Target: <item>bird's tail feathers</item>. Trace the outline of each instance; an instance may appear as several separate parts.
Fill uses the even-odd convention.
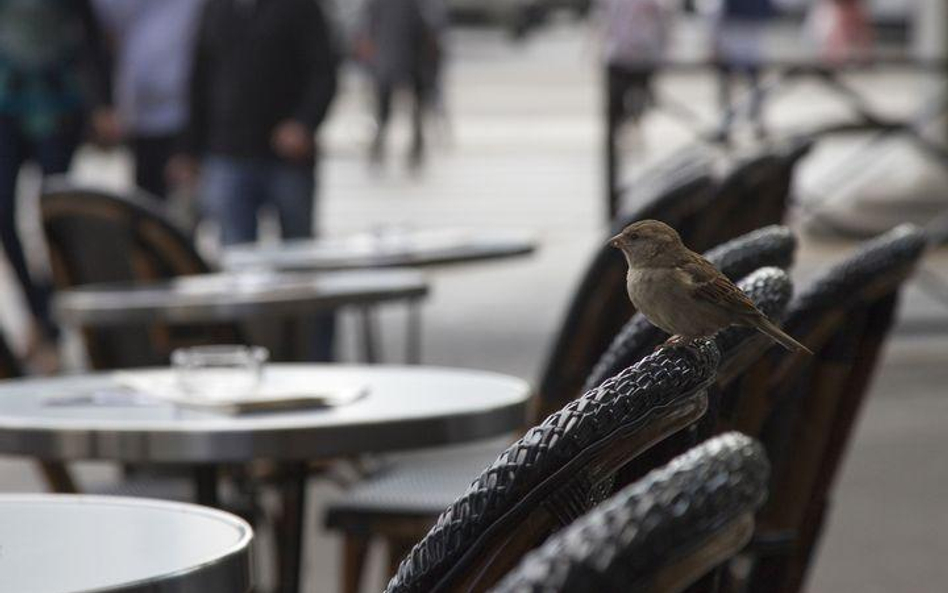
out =
[[[787,350],[793,352],[802,351],[812,356],[813,353],[805,346],[786,333],[779,327],[770,320],[764,316],[762,316],[755,325],[762,332],[778,343]]]

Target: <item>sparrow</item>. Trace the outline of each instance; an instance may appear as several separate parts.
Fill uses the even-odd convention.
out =
[[[740,289],[703,257],[687,248],[676,231],[664,223],[653,220],[642,220],[628,226],[608,241],[610,245],[621,250],[628,264],[627,283],[628,295],[634,306],[654,325],[672,335],[667,344],[709,336],[732,325],[755,328],[788,350],[811,353],[806,347],[784,332],[764,315]]]

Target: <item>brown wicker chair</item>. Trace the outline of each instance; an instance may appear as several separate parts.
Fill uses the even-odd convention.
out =
[[[682,176],[656,186],[650,199],[646,199],[638,209],[615,221],[610,235],[636,220],[653,219],[665,222],[676,229],[690,249],[701,252],[763,227],[778,224],[783,220],[789,201],[793,171],[800,158],[809,152],[811,144],[801,141],[776,152],[766,154],[740,163],[718,184],[703,168],[681,169]],[[626,261],[616,249],[604,245],[596,254],[580,282],[552,348],[539,383],[541,415],[556,410],[576,396],[593,367],[634,311],[625,291]]]
[[[610,493],[615,470],[653,444],[688,425],[705,412],[707,387],[712,383],[719,358],[718,350],[711,341],[701,341],[688,346],[668,348],[655,353],[556,412],[504,451],[441,516],[425,537],[406,555],[386,591],[392,593],[485,590],[511,569],[525,553],[593,507]]]
[[[736,591],[791,593],[801,589],[827,512],[832,487],[860,407],[893,319],[900,289],[913,270],[927,245],[923,233],[914,227],[904,225],[866,244],[854,255],[832,268],[791,302],[784,328],[816,353],[813,357],[776,352],[758,361],[724,397],[719,430],[735,429],[761,439],[773,464],[772,497],[758,515],[757,531],[749,553],[754,566],[745,583],[730,575]]]
[[[794,140],[776,149],[736,162],[720,183],[711,207],[702,213],[701,225],[689,239],[697,249],[705,249],[738,235],[747,233],[766,225],[779,223],[783,220],[792,197],[792,182],[795,169],[798,163],[812,148],[812,140]]]
[[[72,493],[77,491],[75,481],[64,464],[49,462],[38,462],[39,470],[51,491],[57,492]],[[10,348],[5,338],[0,333],[0,380],[21,378],[25,375],[22,364]]]
[[[50,254],[54,283],[59,290],[83,284],[130,281],[149,281],[209,272],[210,267],[195,250],[191,237],[172,222],[156,199],[143,194],[123,196],[96,189],[82,188],[61,179],[46,183],[40,202],[43,225]],[[94,368],[105,369],[166,364],[171,351],[176,347],[204,343],[232,343],[242,341],[237,328],[228,324],[173,326],[154,324],[148,327],[97,328],[84,330],[83,334],[91,364]]]
[[[617,250],[607,245],[604,237],[603,245],[596,253],[580,281],[554,342],[539,382],[540,417],[558,409],[576,397],[592,367],[618,331],[634,312],[624,289],[627,266],[624,259]],[[692,176],[676,179],[660,188],[637,211],[617,222],[610,231],[609,236],[616,233],[628,223],[649,218],[663,221],[677,229],[685,241],[689,243],[700,220],[700,213],[708,209],[715,192],[716,184],[711,175],[699,171],[686,171]],[[726,238],[731,239],[740,232]]]
[[[789,229],[779,226],[770,226],[750,233],[718,246],[704,254],[706,258],[735,283],[759,268],[772,267],[788,270],[792,265],[797,241]],[[586,378],[583,389],[588,390],[640,359],[669,336],[652,325],[640,314],[635,314],[618,332]],[[765,302],[777,304],[777,299],[761,298]],[[786,301],[779,304],[781,314]]]
[[[427,531],[438,515],[469,484],[470,478],[491,462],[503,448],[503,444],[490,443],[416,455],[390,465],[351,488],[344,499],[328,506],[325,521],[327,528],[344,532],[343,591],[350,593],[357,591],[370,541],[377,537],[387,542],[390,559],[396,563]],[[796,241],[785,227],[769,227],[722,245],[707,254],[726,274],[737,280],[764,266],[788,267],[792,259]],[[621,333],[612,350],[612,363],[598,369],[600,373],[607,369],[594,383],[587,383],[586,392],[649,354],[665,337],[649,326]],[[746,286],[760,305],[776,315],[783,310],[790,295],[789,281],[771,273],[754,276]],[[725,370],[731,365],[731,342],[725,349]],[[685,442],[691,444],[697,436],[690,436]],[[660,459],[664,461],[669,458],[663,454]]]
[[[491,591],[495,593],[599,593],[638,592],[677,593],[741,550],[753,533],[754,512],[765,499],[769,467],[761,446],[751,439],[737,433],[729,433],[703,443],[626,488],[552,537],[530,554]]]

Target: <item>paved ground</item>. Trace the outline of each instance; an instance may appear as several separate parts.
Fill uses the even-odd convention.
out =
[[[386,171],[369,173],[363,157],[368,130],[358,79],[350,78],[327,131],[322,176],[321,226],[327,233],[343,233],[391,224],[497,226],[536,229],[543,243],[540,253],[528,259],[445,270],[432,274],[433,292],[424,312],[426,363],[498,370],[529,378],[537,377],[569,295],[591,253],[603,238],[599,153],[599,82],[590,41],[583,31],[564,25],[545,32],[526,46],[509,46],[502,37],[485,31],[457,35],[447,98],[450,117],[434,145],[427,169],[414,177],[402,165],[403,129],[397,131]],[[947,376],[945,338],[937,333],[925,339],[899,332],[891,344],[852,445],[812,582],[812,590],[853,592],[934,591],[948,576],[944,561],[948,515],[943,504],[948,475],[943,455],[948,439],[942,420],[948,416],[948,399],[942,397]],[[308,555],[308,592],[334,592],[338,541],[317,531],[320,507],[339,493],[333,486],[315,484]],[[790,128],[841,112],[829,99],[804,84],[777,102],[769,117],[782,128]],[[689,141],[689,130],[661,114],[648,121],[629,158],[636,163],[654,159]],[[856,84],[881,90],[872,99],[888,110],[906,110],[927,87],[912,76],[892,73],[881,80],[863,77]],[[683,101],[706,118],[712,113],[714,88],[708,75],[674,75],[663,80],[660,91]],[[845,147],[833,145],[813,155],[801,177],[802,193],[821,199],[820,189]],[[87,151],[77,163],[76,176],[122,185],[124,160]],[[0,490],[34,489],[38,483],[27,463],[9,460],[0,462]],[[807,241],[799,263],[805,272],[840,255],[847,246]],[[920,293],[913,293],[907,315],[918,320],[945,320],[946,310]],[[0,290],[0,321],[15,335],[19,329],[15,296]],[[387,354],[396,361],[403,313],[396,308],[384,312],[390,342]],[[102,478],[102,470],[84,473],[89,482]]]

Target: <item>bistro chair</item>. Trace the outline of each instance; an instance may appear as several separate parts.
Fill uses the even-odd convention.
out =
[[[780,348],[767,337],[753,329],[734,326],[718,332],[713,338],[723,356],[714,383],[708,391],[708,410],[705,415],[687,428],[664,440],[631,461],[616,472],[615,489],[620,489],[641,478],[655,467],[659,467],[717,432],[722,393],[738,380],[771,348]],[[766,316],[779,323],[792,296],[792,285],[786,273],[778,268],[760,268],[737,283]],[[631,353],[641,349],[643,355],[665,340],[669,336],[649,323],[638,313],[635,319],[623,333],[624,341],[617,340],[603,358],[608,358],[615,353]]]
[[[325,521],[327,528],[343,532],[343,592],[357,592],[369,545],[375,537],[386,542],[390,559],[396,562],[425,534],[440,512],[464,490],[471,478],[494,460],[504,445],[491,441],[475,445],[415,454],[390,464],[349,489],[344,500],[328,505]],[[723,245],[707,254],[725,273],[734,279],[750,273],[759,265],[787,266],[792,259],[795,241],[791,233],[783,227],[770,227]],[[762,283],[753,280],[752,298],[765,309],[782,312],[790,293],[789,280],[770,273]],[[624,358],[626,365],[614,367],[613,376],[648,354],[665,339],[647,323],[640,329],[648,333],[648,340],[627,334],[624,339],[637,345],[638,358]],[[603,376],[585,391],[595,388],[608,377]],[[627,351],[623,343],[615,347],[622,351]],[[727,361],[732,358],[725,352]]]
[[[42,221],[50,255],[54,284],[59,290],[86,284],[130,281],[145,282],[210,272],[211,268],[196,251],[191,236],[173,222],[156,199],[143,193],[124,195],[76,186],[61,178],[46,184],[40,202]],[[243,342],[239,330],[231,324],[167,325],[156,323],[148,326],[84,329],[83,335],[91,365],[97,370],[166,364],[173,349],[195,344]]]
[[[770,226],[750,233],[706,251],[705,257],[735,283],[759,268],[771,266],[786,270],[792,266],[796,243],[796,239],[788,228],[780,226]],[[616,335],[585,380],[583,390],[588,390],[640,359],[653,347],[669,336],[652,325],[640,314],[635,314]]]
[[[901,287],[910,276],[926,248],[926,238],[919,229],[905,224],[865,244],[855,254],[831,268],[792,301],[783,328],[813,351],[815,356],[774,351],[759,360],[723,395],[719,430],[735,429],[762,440],[773,465],[770,499],[759,514],[756,533],[749,552],[753,567],[746,579],[730,575],[736,591],[790,593],[801,589],[828,511],[832,486],[883,345],[892,324]]]
[[[388,541],[390,557],[395,560],[406,552],[412,542],[408,541],[413,532],[422,531],[432,523],[432,506],[451,495],[456,496],[479,470],[492,461],[485,456],[492,450],[485,447],[460,454],[438,454],[434,452],[413,457],[410,463],[396,465],[365,481],[348,493],[345,499],[330,506],[327,516],[327,526],[345,531],[344,591],[357,591],[367,544],[371,535],[380,535]],[[790,297],[790,282],[786,274],[776,268],[764,268],[751,275],[740,284],[761,309],[778,319]],[[727,346],[722,355],[724,362],[733,358],[748,359],[742,351],[749,349],[760,355],[763,350],[752,335],[748,340],[748,332],[739,327],[718,334],[716,341]],[[682,436],[680,432],[663,440],[652,448],[663,448],[665,441],[675,441]],[[637,457],[653,458],[651,449]],[[617,478],[627,483],[621,473]]]
[[[406,556],[386,589],[387,593],[480,591],[492,586],[526,554],[553,533],[576,519],[610,494],[615,470],[656,442],[687,426],[705,412],[707,387],[712,383],[720,354],[712,341],[699,341],[687,346],[671,347],[655,353],[567,405],[530,430],[504,452],[472,482],[467,491],[449,506],[424,538]]]
[[[540,547],[532,552],[493,589],[493,593],[625,593],[641,592],[672,593],[682,591],[741,550],[753,534],[754,512],[765,500],[769,467],[761,445],[740,433],[728,433],[703,443],[624,489],[550,538]]]
[[[608,222],[624,219],[639,209],[641,205],[652,200],[656,195],[660,195],[684,181],[704,176],[713,177],[718,157],[705,146],[698,144],[690,144],[655,162],[646,167],[638,174],[624,181],[614,194],[618,201],[609,210]]]
[[[699,170],[683,170],[687,176],[674,179],[655,189],[653,194],[634,212],[620,220],[616,221],[589,264],[575,291],[552,347],[539,382],[540,404],[540,417],[557,410],[577,396],[588,373],[615,334],[635,312],[625,291],[626,263],[619,251],[607,244],[607,238],[617,233],[629,223],[643,219],[656,219],[675,227],[686,242],[695,234],[694,228],[700,221],[700,213],[709,208],[715,193],[716,183],[711,175]]]
[[[735,236],[747,233],[763,226],[782,222],[792,199],[792,183],[797,164],[812,148],[814,142],[808,138],[791,141],[781,146],[736,162],[721,181],[711,207],[702,213],[702,223],[689,240],[695,245],[694,249],[705,250]],[[729,236],[721,236],[723,230]]]
[[[65,464],[45,461],[39,461],[38,468],[49,489],[54,492],[76,492],[77,488],[74,480]],[[4,336],[0,333],[0,380],[23,378],[25,374],[22,364],[9,346]]]
[[[789,203],[793,172],[798,161],[810,148],[810,143],[801,141],[773,153],[768,153],[738,164],[718,183],[702,168],[680,169],[682,176],[657,187],[651,199],[645,200],[639,208],[614,222],[610,236],[636,220],[655,219],[667,223],[678,231],[686,245],[699,253],[763,227],[781,223]],[[604,241],[580,282],[552,348],[539,383],[541,414],[559,409],[579,393],[587,377],[612,340],[634,313],[625,288],[627,265],[621,254]]]

